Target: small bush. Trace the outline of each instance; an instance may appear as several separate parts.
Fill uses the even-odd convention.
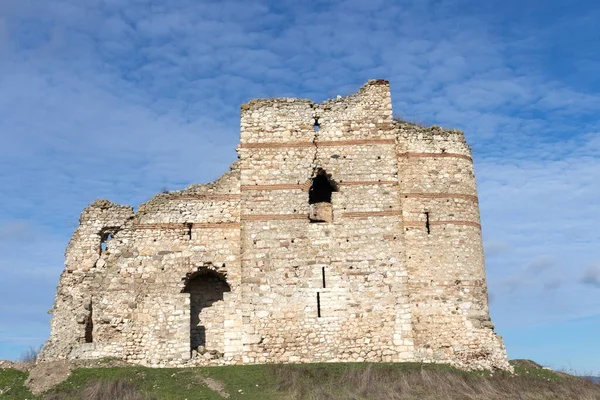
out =
[[[19,361],[25,363],[29,363],[34,364],[36,361],[39,353],[41,349],[41,347],[36,348],[36,347],[31,346],[21,354],[19,358]]]

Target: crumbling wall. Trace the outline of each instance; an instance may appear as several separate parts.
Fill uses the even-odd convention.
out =
[[[462,132],[455,130],[444,130],[438,127],[426,128],[398,122],[398,163],[403,215],[403,222],[406,247],[406,262],[409,278],[408,285],[412,308],[415,347],[417,359],[428,362],[446,362],[465,368],[497,368],[510,369],[501,339],[495,335],[489,315],[478,201],[470,148],[466,143]]]
[[[66,268],[61,278],[53,310],[52,335],[40,354],[40,360],[112,357],[150,366],[202,365],[283,362],[362,361],[417,361],[449,363],[464,368],[510,368],[501,339],[495,335],[489,316],[477,196],[471,154],[462,132],[422,127],[393,120],[389,83],[374,79],[354,94],[317,104],[303,99],[254,100],[242,106],[239,158],[229,172],[213,183],[157,195],[136,210],[100,199],[85,209],[66,253]]]
[[[69,243],[65,253],[65,269],[61,276],[53,308],[49,312],[53,314],[51,325],[51,336],[40,352],[39,359],[61,359],[70,358],[78,354],[81,345],[90,341],[93,328],[93,313],[94,301],[93,296],[98,287],[96,282],[105,270],[106,261],[102,254],[102,243],[109,233],[115,241],[119,240],[121,230],[127,225],[133,216],[133,211],[131,207],[117,205],[106,200],[97,200],[82,212],[79,220],[80,224]],[[105,243],[112,247],[116,243],[112,241]]]
[[[239,153],[241,168],[241,195],[242,253],[245,345],[243,362],[390,361],[411,360],[413,355],[412,334],[402,242],[395,142],[389,87],[387,81],[371,81],[354,95],[317,104],[307,100],[287,99],[258,100],[242,106],[242,126]],[[332,220],[327,223],[310,221],[311,208],[308,192],[312,179],[323,169],[338,189],[332,193]]]
[[[106,201],[97,201],[84,211],[80,227],[76,231],[66,253],[66,269],[61,279],[55,302],[51,338],[42,351],[42,359],[115,357],[142,364],[160,366],[188,363],[204,364],[221,363],[239,356],[241,344],[241,316],[237,316],[238,293],[241,277],[239,258],[239,170],[235,163],[231,171],[213,184],[192,186],[186,190],[160,194],[141,206],[135,214],[130,207],[117,206]],[[206,312],[214,320],[202,322],[213,327],[224,339],[207,355],[195,353],[196,359],[191,360],[190,293],[185,291],[185,285],[193,275],[206,270],[214,271],[225,277],[232,293],[218,303],[219,312]],[[104,251],[100,251],[100,239],[108,229],[113,235]],[[228,325],[227,340],[224,330]]]

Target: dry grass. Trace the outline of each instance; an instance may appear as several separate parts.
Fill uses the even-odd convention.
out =
[[[146,397],[140,394],[136,386],[124,380],[105,381],[99,380],[101,381],[94,381],[87,384],[76,398],[83,400],[155,400],[155,398]],[[44,400],[63,400],[66,398],[61,395],[56,394],[44,398]]]
[[[35,364],[36,361],[41,348],[42,347],[38,348],[31,346],[20,355],[19,360],[20,362],[28,364]]]
[[[280,390],[288,391],[293,399],[328,400],[342,399],[359,400],[367,399],[406,400],[456,400],[503,400],[508,399],[531,400],[567,399],[590,400],[600,399],[600,386],[584,380],[572,377],[559,377],[551,373],[535,375],[524,374],[514,375],[503,373],[490,374],[476,373],[465,373],[457,370],[436,368],[405,371],[383,365],[368,365],[362,368],[350,367],[333,374],[324,369],[287,365],[271,366],[271,372],[276,378]]]

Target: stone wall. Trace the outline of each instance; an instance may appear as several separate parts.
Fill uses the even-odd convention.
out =
[[[502,341],[495,335],[489,317],[477,196],[470,151],[461,132],[394,122],[388,81],[370,81],[355,94],[318,104],[302,99],[254,100],[242,106],[239,161],[218,181],[156,196],[136,211],[104,200],[94,202],[84,212],[66,254],[66,267],[60,282],[53,311],[52,333],[39,359],[116,357],[144,365],[159,366],[291,362],[350,361],[417,361],[450,363],[463,368],[509,368]]]

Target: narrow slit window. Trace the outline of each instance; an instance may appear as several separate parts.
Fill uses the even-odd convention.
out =
[[[319,118],[315,118],[313,128],[314,128],[314,132],[317,133],[319,132],[320,125],[318,119]]]
[[[321,309],[320,298],[320,294],[321,293],[317,292],[317,312],[319,319],[321,316]]]
[[[430,214],[429,212],[425,212],[426,220],[425,226],[426,226],[427,233],[430,234]]]
[[[325,267],[322,267],[322,284],[323,288],[326,288],[326,282],[325,271]]]
[[[189,240],[193,239],[192,238],[192,230],[193,224],[191,223],[187,223],[187,233],[186,233]]]
[[[91,301],[90,300],[89,312],[85,324],[85,342],[88,343],[93,343],[93,310]]]

